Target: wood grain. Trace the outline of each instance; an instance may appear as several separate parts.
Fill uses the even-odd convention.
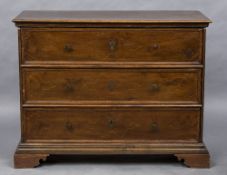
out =
[[[165,110],[161,109],[151,108],[144,109],[138,108],[103,108],[94,108],[62,109],[41,109],[31,108],[24,111],[23,116],[24,124],[23,131],[24,129],[23,137],[23,141],[30,140],[74,140],[78,141],[89,140],[94,140],[98,142],[100,140],[110,140],[108,141],[120,140],[125,141],[130,140],[165,141],[167,142],[171,140],[199,141],[200,131],[200,109],[186,109],[184,108],[180,110],[176,109]]]
[[[179,63],[181,62],[193,64],[201,64],[202,58],[202,45],[203,29],[132,29],[66,29],[44,29],[22,29],[22,45],[24,46],[22,50],[22,59],[23,63],[35,63],[36,61],[40,61],[44,63],[56,63],[61,61],[70,62],[123,62],[127,61],[134,62],[150,62],[163,63],[167,62],[172,63]]]
[[[180,69],[69,69],[23,69],[24,89],[24,102],[35,103],[47,102],[54,103],[55,101],[59,103],[61,102],[65,104],[80,101],[95,101],[104,103],[110,101],[120,102],[123,101],[141,101],[153,103],[190,103],[195,103],[199,104],[201,102],[200,93],[201,87],[200,82],[201,74],[200,70],[194,69],[188,69],[184,70]]]
[[[210,163],[209,158],[210,160],[209,154],[175,154],[176,158],[177,157],[179,161],[183,161],[184,164],[189,167],[196,168],[208,168],[210,167]]]
[[[46,159],[49,155],[47,154],[21,154],[15,153],[14,158],[14,167],[17,168],[33,168],[39,165],[41,161],[45,161]]]
[[[159,24],[168,23],[210,23],[211,20],[198,11],[24,11],[13,20],[16,23],[28,22],[35,23],[42,22],[49,23],[53,22],[62,23],[127,23],[161,23]]]
[[[71,154],[81,155],[88,154],[98,155],[115,154],[142,154],[146,155],[159,154],[175,155],[178,159],[190,167],[209,167],[209,154],[203,142],[204,75],[205,51],[205,29],[211,21],[199,11],[52,11],[25,11],[13,20],[19,28],[18,36],[19,46],[20,96],[21,120],[21,140],[15,152],[14,161],[15,168],[30,168],[39,165],[40,160],[45,160],[48,155]]]

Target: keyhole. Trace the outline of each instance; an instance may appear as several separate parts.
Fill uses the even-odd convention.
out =
[[[117,48],[117,40],[115,39],[111,39],[108,44],[109,44],[109,48],[111,52],[112,50],[112,52],[116,50]]]

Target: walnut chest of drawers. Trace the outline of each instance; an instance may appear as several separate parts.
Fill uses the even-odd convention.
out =
[[[209,167],[209,154],[203,142],[202,134],[203,122],[203,103],[205,46],[205,29],[211,21],[198,11],[24,11],[13,20],[19,28],[20,87],[21,101],[21,140],[15,153],[14,159],[15,167],[20,168],[33,167],[38,165],[40,160],[45,160],[47,156],[63,154],[84,155],[136,154],[138,155],[169,154],[173,155],[190,167]]]

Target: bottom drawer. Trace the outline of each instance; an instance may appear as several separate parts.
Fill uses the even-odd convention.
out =
[[[90,140],[94,141],[105,140],[151,140],[186,140],[193,141],[199,140],[200,136],[200,112],[199,108],[183,108],[178,109],[174,108],[169,109],[149,108],[113,108],[109,109],[103,108],[83,108],[53,109],[29,108],[23,110],[22,122],[23,130],[22,135],[23,141],[36,140],[73,140],[77,141],[82,140]]]

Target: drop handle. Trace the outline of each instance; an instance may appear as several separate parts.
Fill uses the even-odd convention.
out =
[[[68,121],[65,123],[65,128],[68,132],[72,133],[74,130],[75,129],[72,123]]]
[[[73,52],[74,50],[73,46],[69,44],[66,44],[64,47],[64,51],[70,53],[68,52]]]
[[[160,90],[160,85],[157,83],[152,83],[150,84],[149,84],[148,88],[150,92],[154,92],[152,93],[156,92],[159,92]]]
[[[185,55],[187,59],[191,59],[193,55],[193,50],[190,48],[186,48],[188,49],[184,50],[184,55]]]
[[[150,129],[151,133],[155,133],[159,131],[159,127],[157,123],[158,122],[151,122],[150,127]]]
[[[160,47],[160,45],[156,43],[152,45],[152,48],[155,49],[159,49]]]
[[[113,120],[109,119],[111,120],[108,120],[108,126],[109,128],[113,128],[114,126],[114,124]]]

